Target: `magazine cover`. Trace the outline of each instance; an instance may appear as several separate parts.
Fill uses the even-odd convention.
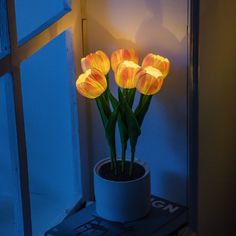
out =
[[[180,205],[166,200],[158,197],[152,196],[151,201],[151,209],[148,215],[141,219],[135,221],[122,223],[116,222],[111,222],[101,218],[96,213],[95,208],[95,204],[93,203],[85,208],[66,219],[61,223],[49,230],[44,236],[91,236],[89,235],[98,236],[112,236],[141,235],[139,236],[146,235],[166,235],[175,230],[186,223],[187,215],[187,209]]]

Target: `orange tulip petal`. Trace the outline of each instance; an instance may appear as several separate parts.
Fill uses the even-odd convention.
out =
[[[88,69],[87,71],[79,76],[76,82],[76,87],[79,93],[84,96],[88,98],[94,98],[98,97],[106,90],[107,86],[107,82],[105,77],[99,70],[95,69]]]
[[[110,62],[108,57],[103,51],[99,50],[94,53],[91,53],[89,54],[85,57],[81,59],[81,65],[83,72],[86,72],[86,70],[95,68],[96,69],[100,71],[105,75],[108,74],[108,73],[110,69]]]
[[[93,99],[94,98],[98,97],[100,95],[99,91],[95,87],[88,83],[86,83],[84,82],[79,84],[78,83],[77,88],[81,95],[85,96],[85,97]]]
[[[156,93],[161,89],[163,82],[163,74],[157,69],[153,67],[149,66],[150,67],[140,68],[140,69],[136,74],[136,79],[137,81],[136,85],[136,89],[141,93],[145,95],[152,95]]]
[[[111,66],[113,71],[115,72],[117,68],[120,63],[126,60],[128,61],[132,61],[137,64],[138,64],[138,57],[134,49],[130,48],[132,49],[120,49],[113,52],[111,58]]]
[[[151,66],[159,70],[163,73],[164,78],[168,75],[170,66],[170,61],[166,58],[162,57],[162,56],[150,53],[148,54],[147,54],[143,60],[142,65],[142,67]]]
[[[135,76],[140,67],[140,66],[135,63],[132,61],[123,61],[123,62],[119,64],[115,73],[115,80],[118,85],[119,86],[123,88],[129,88],[129,89],[137,87],[136,86],[136,78]]]
[[[103,73],[104,75],[108,74],[108,73],[110,69],[110,61],[108,57],[103,51],[99,50],[95,52],[97,53],[96,54],[99,56],[100,56],[102,62],[101,66],[102,64],[103,69]]]

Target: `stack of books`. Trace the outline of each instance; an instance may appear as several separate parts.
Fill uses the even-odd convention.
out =
[[[95,207],[95,203],[93,203],[67,218],[57,225],[46,232],[44,236],[114,236],[145,236],[152,235],[163,236],[168,235],[175,231],[181,227],[187,224],[187,208],[159,197],[153,196],[152,195],[151,202],[152,207],[149,213],[146,217],[135,221],[122,223],[116,222],[111,222],[99,217],[96,213]]]

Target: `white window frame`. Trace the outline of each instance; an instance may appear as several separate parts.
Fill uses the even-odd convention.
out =
[[[17,147],[16,147],[18,154],[13,156],[18,182],[18,188],[21,205],[19,223],[17,230],[18,235],[32,236],[31,212],[30,203],[29,182],[27,158],[27,153],[25,133],[21,81],[20,65],[23,61],[31,56],[55,38],[61,33],[66,32],[67,53],[70,64],[69,66],[71,86],[73,86],[78,74],[80,73],[80,59],[83,55],[85,51],[85,37],[84,23],[86,19],[85,14],[85,0],[64,0],[65,10],[62,14],[53,17],[48,21],[39,27],[32,33],[18,43],[16,24],[15,4],[14,0],[6,0],[0,0],[0,7],[5,9],[1,9],[0,13],[7,14],[8,28],[4,25],[0,25],[0,31],[2,38],[2,47],[10,43],[10,52],[0,59],[0,78],[9,72],[12,76],[13,84],[14,108],[15,118],[8,121],[10,122],[15,121],[16,125]],[[86,107],[86,101],[81,97],[77,100],[75,89],[71,88],[70,96],[72,117],[73,132],[72,136],[74,152],[74,159],[78,161],[78,157],[84,157],[79,159],[80,165],[79,176],[75,173],[81,182],[82,199],[78,199],[77,206],[91,196],[90,190],[89,186],[91,182],[91,177],[87,178],[82,176],[91,176],[88,166],[90,156],[88,142],[88,135],[89,125],[87,121],[86,114],[88,114]],[[8,109],[8,117],[12,116],[12,109]],[[13,89],[6,85],[6,90]],[[79,134],[84,138],[79,140]],[[11,143],[16,146],[16,140]],[[77,110],[80,115],[78,123],[78,117]],[[15,132],[13,129],[11,132]],[[75,105],[77,102],[78,106]]]

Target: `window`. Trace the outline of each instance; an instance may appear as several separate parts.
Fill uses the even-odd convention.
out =
[[[17,181],[14,169],[17,168],[17,158],[13,158],[17,156],[16,143],[16,133],[14,115],[14,103],[13,101],[12,78],[10,74],[4,74],[0,79],[0,128],[1,132],[0,139],[0,183],[1,187],[0,198],[0,209],[1,213],[0,220],[0,235],[16,235],[18,226],[16,223],[18,215],[19,217],[20,212],[18,212],[20,207],[19,195],[17,187]]]
[[[80,145],[79,140],[78,109],[82,110],[77,101],[75,86],[76,76],[79,72],[78,58],[82,55],[81,5],[83,1],[76,0],[68,1],[40,1],[37,11],[37,18],[34,14],[35,9],[31,8],[32,2],[24,0],[0,0],[0,95],[0,182],[3,189],[0,194],[0,211],[4,213],[4,218],[0,216],[0,235],[42,235],[51,226],[63,218],[69,210],[73,208],[79,200],[83,198],[84,194],[81,170],[85,171],[86,163],[80,158],[80,154],[86,155],[85,147]],[[34,20],[29,20],[34,15]]]

